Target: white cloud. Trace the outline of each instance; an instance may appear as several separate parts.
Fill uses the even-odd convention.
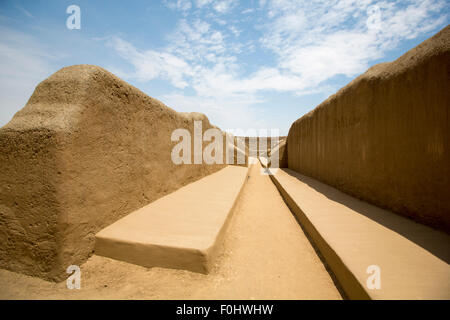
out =
[[[52,73],[53,69],[48,62],[52,57],[47,54],[39,45],[36,39],[23,33],[4,27],[0,27],[0,104],[0,126],[4,125],[11,119],[15,112],[23,107],[33,92],[36,85]]]
[[[173,93],[164,97],[163,101],[188,111],[198,110],[212,116],[217,124],[227,128],[234,123],[238,126],[264,125],[258,120],[262,114],[254,106],[264,101],[262,92],[288,92],[300,95],[313,92],[327,88],[328,80],[337,75],[352,77],[364,71],[376,60],[384,57],[389,50],[396,48],[402,40],[418,38],[445,25],[448,18],[448,5],[445,0],[405,0],[401,2],[390,0],[335,0],[331,1],[317,0],[306,1],[288,0],[259,0],[259,8],[250,8],[248,4],[234,0],[164,0],[167,7],[182,13],[183,19],[178,20],[176,28],[170,35],[164,35],[168,43],[161,47],[147,47],[127,41],[125,37],[96,37],[96,41],[105,41],[132,67],[130,72],[112,67],[108,69],[126,79],[133,79],[144,82],[155,79],[164,79],[173,86]],[[34,38],[2,27],[0,31],[0,96],[2,105],[0,112],[10,118],[12,112],[23,106],[37,84],[53,71],[49,64],[51,60]],[[31,13],[18,6],[25,16],[33,17]],[[7,22],[11,19],[0,16],[0,20]]]
[[[178,0],[176,1],[165,1],[166,5],[171,9],[174,10],[178,10],[184,12],[188,11],[192,6],[191,1],[187,0]]]
[[[183,88],[188,85],[185,79],[185,76],[190,73],[189,65],[183,60],[168,52],[161,52],[153,50],[141,51],[138,50],[132,45],[123,39],[115,37],[109,41],[109,45],[113,47],[120,56],[132,64],[135,71],[129,74],[119,71],[118,73],[125,78],[133,78],[143,82],[157,78],[162,78],[170,81],[173,86],[179,88]]]
[[[256,108],[251,107],[260,102],[255,96],[249,95],[245,95],[230,97],[226,99],[219,97],[213,97],[191,96],[178,93],[173,93],[159,97],[165,104],[174,109],[181,112],[200,112],[207,115],[211,123],[219,127],[224,130],[229,129],[241,129],[245,130],[249,128],[258,129],[270,128],[270,120],[262,116],[261,111]]]
[[[228,12],[235,6],[236,2],[235,0],[221,0],[223,1],[218,1],[214,3],[214,9],[219,13],[223,14]]]
[[[256,10],[253,8],[246,8],[248,9],[244,9],[241,13],[242,14],[249,14],[254,12]]]
[[[237,0],[215,0],[217,1],[209,0],[196,0],[194,5],[198,8],[203,8],[211,5],[215,12],[222,14],[228,13],[231,9],[237,5]],[[166,5],[171,9],[186,12],[192,7],[191,1],[187,0],[181,0],[171,1],[165,0]]]
[[[322,1],[314,1],[302,2],[287,0],[272,0],[268,5],[268,19],[267,32],[261,39],[262,45],[272,50],[278,57],[278,67],[301,78],[307,87],[313,87],[337,75],[342,74],[350,77],[363,72],[369,67],[371,62],[384,56],[388,50],[395,48],[401,40],[414,38],[445,24],[446,16],[442,15],[438,20],[432,16],[440,11],[445,5],[444,1],[418,0],[410,0],[401,2],[389,1],[374,1],[370,0],[358,1],[353,0],[326,2]]]
[[[267,21],[259,44],[275,53],[276,64],[262,65],[255,72],[248,74],[243,73],[237,56],[244,50],[251,50],[253,44],[249,43],[230,42],[229,35],[239,36],[242,31],[232,24],[227,27],[229,34],[214,29],[210,24],[200,20],[190,21],[182,19],[176,31],[170,38],[171,42],[165,50],[189,64],[189,72],[185,72],[187,84],[196,90],[199,95],[205,96],[213,94],[230,95],[243,92],[254,93],[265,90],[301,92],[309,92],[329,79],[340,74],[351,77],[365,71],[372,61],[383,57],[388,50],[395,48],[402,39],[414,38],[445,24],[446,15],[441,15],[439,19],[432,17],[445,6],[444,0],[408,0],[399,4],[394,1],[355,0],[329,1],[315,0],[302,2],[293,0],[259,1],[267,14]],[[213,1],[198,0],[196,4],[201,7],[211,4],[214,11],[225,12],[237,4],[233,0]]]
[[[237,28],[234,26],[230,26],[229,28],[232,33],[237,37],[241,34],[242,31]]]
[[[165,48],[158,50],[151,50],[141,51],[123,39],[116,37],[110,42],[118,54],[134,66],[134,72],[126,74],[122,72],[117,72],[127,78],[132,78],[142,81],[152,80],[159,77],[168,80],[177,88],[192,87],[200,97],[220,97],[225,99],[246,94],[253,94],[262,90],[289,91],[302,91],[305,87],[305,83],[300,77],[276,68],[262,67],[255,72],[244,76],[241,69],[237,63],[237,57],[232,53],[236,51],[236,45],[225,42],[225,37],[221,32],[214,29],[206,22],[199,20],[189,23],[183,19],[174,33],[170,38],[170,44]]]
[[[209,54],[214,56],[222,54],[226,51],[225,47],[224,36],[221,32],[213,29],[211,27],[208,23],[200,20],[196,20],[192,23],[188,23],[184,18],[179,23],[177,28],[173,34],[169,38],[169,43],[166,50],[187,60],[201,62],[201,60]]]
[[[217,13],[222,14],[228,13],[238,2],[235,0],[220,0],[216,1],[210,0],[195,0],[195,4],[197,8],[203,8],[209,5],[213,6],[212,7]],[[182,0],[170,1],[166,0],[166,5],[171,9],[185,12],[191,9],[192,5],[191,1],[187,0]]]
[[[211,0],[197,0],[196,2],[196,6],[200,8],[206,5],[211,3],[213,1]]]
[[[186,96],[177,91],[161,98],[166,102],[187,111],[199,111],[211,116],[218,125],[228,127],[238,119],[250,126],[258,121],[260,115],[253,106],[263,101],[260,97],[261,92],[289,92],[301,95],[325,90],[327,94],[331,86],[325,82],[337,75],[352,77],[365,71],[373,61],[379,59],[405,39],[411,39],[444,25],[447,17],[440,12],[445,5],[445,0],[406,0],[400,4],[394,1],[355,0],[327,1],[318,0],[306,1],[282,0],[260,1],[260,12],[267,15],[261,20],[254,20],[254,31],[260,32],[259,48],[255,48],[254,37],[249,42],[239,37],[243,26],[238,20],[224,14],[239,4],[234,1],[219,1],[197,0],[194,5],[207,11],[204,20],[198,19],[198,15],[180,20],[176,29],[168,38],[168,45],[157,50],[138,50],[131,44],[119,38],[115,40],[114,47],[121,56],[132,64],[135,70],[130,76],[142,81],[158,78],[168,79],[176,88],[191,88],[196,94]],[[238,55],[259,50],[273,53],[270,62],[260,64],[249,73]],[[250,12],[241,8],[242,15]],[[176,8],[183,7],[178,0]]]

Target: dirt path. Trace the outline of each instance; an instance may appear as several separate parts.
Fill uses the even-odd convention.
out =
[[[252,168],[248,182],[244,189],[229,226],[221,253],[213,270],[208,276],[185,271],[156,268],[146,268],[93,255],[81,268],[82,274],[81,290],[68,290],[64,282],[56,284],[0,269],[0,299],[155,299],[342,299],[325,268],[268,176],[259,174],[260,167],[259,163]]]

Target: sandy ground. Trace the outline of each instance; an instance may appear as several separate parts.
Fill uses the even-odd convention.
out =
[[[65,282],[53,283],[0,269],[0,299],[342,299],[327,271],[305,235],[268,176],[259,174],[260,167],[259,162],[251,171],[249,179],[238,202],[216,264],[209,276],[186,271],[157,268],[146,268],[94,255],[81,267],[82,281],[80,290],[68,290]]]

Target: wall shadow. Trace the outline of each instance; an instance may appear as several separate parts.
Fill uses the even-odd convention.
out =
[[[443,232],[418,223],[412,220],[353,197],[337,189],[312,178],[296,172],[290,169],[284,168],[282,170],[292,177],[297,179],[319,192],[328,198],[341,204],[399,234],[421,247],[448,264],[450,263],[450,236]]]

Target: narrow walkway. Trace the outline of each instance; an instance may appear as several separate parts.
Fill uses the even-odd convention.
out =
[[[0,270],[0,299],[15,298],[53,298],[102,299],[118,298],[129,299],[342,299],[325,268],[272,182],[268,176],[260,174],[261,164],[257,163],[251,170],[249,179],[238,202],[217,261],[210,274],[206,275],[180,270],[157,268],[146,268],[94,255],[81,267],[82,275],[82,290],[67,290],[64,283],[54,284],[38,279]]]
[[[232,214],[232,210],[244,185],[247,180],[248,168],[239,166],[228,166],[199,180],[189,184],[131,213],[100,231],[96,235],[95,254],[113,259],[127,262],[146,267],[162,267],[187,270],[206,274],[209,270],[222,239],[228,223]]]
[[[272,177],[293,210],[323,255],[350,299],[379,299],[383,300],[402,299],[439,299],[446,300],[450,299],[450,270],[449,266],[450,256],[450,237],[446,234],[355,198],[319,181],[289,169],[281,169]],[[376,289],[369,289],[367,282],[369,265],[379,270],[380,287]]]

